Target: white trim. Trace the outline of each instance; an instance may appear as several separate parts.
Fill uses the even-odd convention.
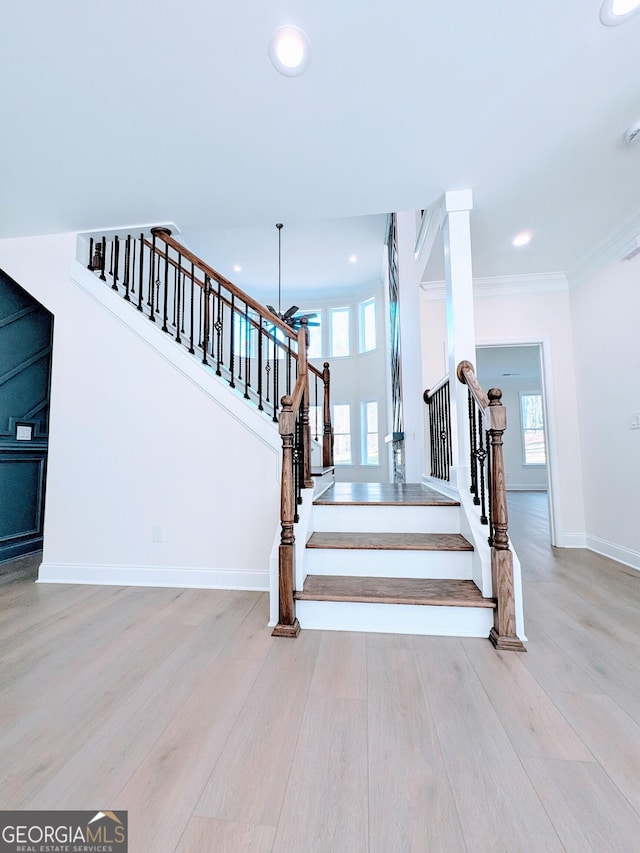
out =
[[[37,583],[57,583],[182,588],[248,590],[269,591],[269,571],[250,571],[235,569],[141,566],[71,564],[49,562],[45,562],[40,565]]]
[[[522,483],[524,484],[516,483],[506,483],[506,491],[547,491],[547,484],[532,484]],[[546,468],[546,466],[537,466],[537,467]]]
[[[630,215],[621,220],[613,229],[609,229],[606,237],[591,250],[573,267],[568,270],[567,274],[571,289],[575,287],[585,280],[598,269],[608,263],[621,259],[624,252],[628,245],[640,232],[640,205],[637,205]]]
[[[587,548],[587,537],[585,533],[565,533],[560,536],[555,544],[557,547],[572,548]]]
[[[640,552],[621,546],[599,537],[587,534],[586,537],[586,545],[590,550],[607,557],[634,569],[640,571]]]
[[[551,272],[546,273],[473,278],[474,298],[481,298],[499,297],[537,293],[561,292],[569,290],[569,282],[564,272]],[[421,282],[421,287],[425,294],[427,301],[443,301],[445,297],[445,282],[441,281]]]

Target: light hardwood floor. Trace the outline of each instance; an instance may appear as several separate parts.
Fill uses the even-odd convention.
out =
[[[552,549],[548,543],[544,494],[510,494],[511,531],[523,565],[529,654],[499,653],[485,640],[305,632],[296,640],[272,639],[267,625],[267,595],[247,592],[39,585],[15,571],[0,588],[0,808],[129,809],[130,853],[351,853],[407,851],[419,853],[538,853],[556,851],[636,853],[640,848],[640,574],[587,551]]]

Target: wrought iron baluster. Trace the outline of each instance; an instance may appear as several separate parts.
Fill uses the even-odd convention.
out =
[[[113,274],[113,268],[114,246],[114,240],[110,241],[110,260],[109,275],[112,276]]]
[[[117,284],[118,276],[119,254],[119,237],[116,235],[112,243],[111,262],[111,269],[113,280],[112,289],[117,292],[118,290]]]
[[[482,420],[482,414],[479,410],[478,415],[478,442],[477,457],[479,469],[480,491],[480,497],[481,513],[480,520],[483,525],[488,523],[486,512],[486,501],[485,480],[487,453],[484,442],[485,432]]]
[[[245,387],[244,398],[249,400],[250,376],[250,372],[251,362],[250,358],[251,352],[252,326],[250,326],[248,305],[245,302],[245,313],[244,317],[245,329],[244,341],[245,353]]]
[[[90,238],[89,247],[89,261],[87,265],[87,268],[92,271],[94,270],[93,264],[94,250],[93,245],[94,247],[94,242],[93,238]]]
[[[181,331],[184,332],[183,316],[184,314],[184,274],[181,267],[182,259],[181,253],[178,253],[178,261],[175,269],[174,286],[174,303],[176,314],[174,314],[174,324],[176,328],[176,343],[182,343],[181,335]]]
[[[156,237],[154,233],[152,233],[152,244],[150,254],[150,266],[149,289],[150,320],[155,323],[155,293],[156,289],[155,280],[156,256]]]
[[[131,241],[132,243],[132,263],[131,286],[131,294],[135,295],[136,264],[136,248],[137,242],[134,236]]]
[[[258,373],[258,408],[261,412],[264,409],[262,396],[263,390],[263,379],[262,375],[263,359],[263,326],[262,328],[263,319],[261,315],[259,317],[258,340],[258,363],[257,367]]]
[[[180,330],[181,334],[185,334],[185,304],[186,282],[186,272],[183,270],[181,270],[182,277],[181,278],[181,303],[182,309],[181,313]]]
[[[236,323],[235,302],[235,294],[231,292],[230,333],[229,358],[230,377],[229,382],[230,387],[235,388],[235,379],[234,375],[235,365],[235,327]]]
[[[125,301],[130,301],[130,272],[131,250],[131,235],[127,235],[125,245],[125,253],[124,276],[125,295],[124,297]]]
[[[289,395],[291,394],[291,375],[292,361],[291,344],[291,340],[289,337],[287,340],[287,352],[286,357],[287,361],[286,378],[286,394]]]
[[[192,260],[191,265],[191,282],[190,315],[190,344],[189,351],[192,355],[195,353],[194,342],[194,314],[195,282],[194,263]]]
[[[142,232],[140,235],[139,279],[138,302],[138,309],[141,313],[143,310],[143,279],[144,257],[144,235]]]
[[[468,404],[470,432],[470,492],[473,496],[473,502],[475,506],[480,504],[478,489],[478,461],[477,452],[478,448],[477,441],[476,405],[472,395],[471,390],[468,390]]]
[[[105,268],[106,258],[106,237],[103,235],[101,245],[101,272],[100,279],[106,282]]]
[[[209,276],[205,275],[204,282],[204,312],[202,326],[203,326],[202,343],[202,362],[204,365],[208,365],[207,355],[208,351],[210,328],[210,317],[209,313],[210,307],[210,297],[211,289]]]
[[[216,333],[216,359],[217,363],[216,370],[216,375],[221,377],[221,365],[223,365],[223,340],[222,336],[224,329],[224,313],[221,295],[221,285],[218,281],[217,300],[217,317],[215,325]]]
[[[278,382],[279,378],[278,375],[279,369],[278,360],[279,358],[277,350],[277,340],[276,331],[274,327],[274,341],[273,386],[273,420],[275,423],[278,419],[277,415],[278,409]]]

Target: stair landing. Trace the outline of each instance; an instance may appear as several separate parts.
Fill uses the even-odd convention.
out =
[[[313,502],[317,505],[362,505],[399,506],[459,506],[459,502],[452,499],[428,487],[417,484],[363,483],[352,483],[340,482],[333,485],[319,498]]]

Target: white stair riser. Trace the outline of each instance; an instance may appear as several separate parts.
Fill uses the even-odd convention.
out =
[[[313,477],[314,485],[314,496],[316,498],[326,491],[334,482],[334,476],[332,471],[330,471],[318,477]]]
[[[459,507],[370,506],[348,505],[321,505],[313,507],[312,529],[317,531],[352,532],[419,532],[460,533]]]
[[[472,551],[416,551],[361,549],[327,549],[306,548],[304,554],[304,575],[311,574],[411,578],[472,579]]]
[[[352,602],[296,601],[296,615],[303,629],[312,629],[443,636],[472,637],[487,638],[493,625],[493,610],[488,608],[385,604]]]

